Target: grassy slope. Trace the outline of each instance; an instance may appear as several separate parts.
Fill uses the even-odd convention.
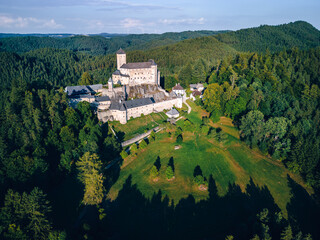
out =
[[[112,199],[116,198],[118,192],[129,175],[132,174],[132,180],[146,197],[151,197],[154,192],[160,190],[176,202],[185,197],[191,194],[198,200],[206,198],[208,193],[198,190],[196,186],[192,183],[192,178],[194,169],[198,164],[201,168],[204,176],[208,178],[211,173],[215,180],[220,194],[223,195],[228,191],[228,184],[236,182],[244,192],[251,177],[255,183],[261,186],[267,186],[279,207],[286,213],[286,205],[290,198],[290,190],[287,184],[287,177],[288,171],[279,163],[267,157],[261,155],[259,151],[255,151],[250,149],[243,143],[239,141],[236,129],[232,126],[231,121],[223,117],[218,124],[223,130],[229,134],[227,142],[224,144],[219,143],[207,136],[204,136],[198,133],[185,132],[181,149],[174,150],[175,142],[175,138],[169,138],[165,132],[159,133],[156,142],[149,144],[147,148],[140,152],[136,157],[130,156],[125,160],[118,181],[114,184],[107,196]],[[153,182],[149,177],[149,172],[153,164],[159,155],[161,163],[160,178],[159,182]],[[165,169],[168,162],[172,156],[174,161],[176,179],[169,183],[165,178]],[[201,116],[207,114],[203,110],[192,103],[189,103],[195,111],[192,111],[188,118],[194,122],[200,122]],[[297,181],[302,182],[297,176],[290,176]]]
[[[110,122],[110,125],[114,128],[116,132],[121,132],[125,134],[124,136],[124,140],[126,140],[130,139],[139,134],[143,134],[145,130],[149,130],[157,126],[167,119],[167,116],[162,112],[160,113],[154,113],[138,118],[132,119],[127,122],[127,124],[120,124],[120,122]]]

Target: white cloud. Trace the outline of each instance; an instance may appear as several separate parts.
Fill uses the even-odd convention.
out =
[[[47,20],[45,19],[41,19],[30,17],[12,17],[7,15],[1,14],[0,15],[0,27],[6,28],[9,29],[20,29],[28,27],[28,28],[37,29],[59,29],[64,27],[60,24],[57,24],[54,19]]]
[[[177,19],[163,19],[159,20],[159,24],[160,23],[167,25],[184,24],[204,24],[205,20],[202,16],[201,18],[193,18]]]
[[[122,27],[127,28],[135,28],[142,27],[143,25],[141,21],[137,19],[127,18],[126,18],[122,20],[121,23]]]

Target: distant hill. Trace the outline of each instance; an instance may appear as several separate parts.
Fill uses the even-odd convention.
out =
[[[132,51],[128,52],[127,57],[128,61],[146,61],[151,58],[154,59],[161,69],[167,72],[163,74],[177,73],[180,68],[185,65],[189,63],[193,64],[199,59],[203,59],[206,63],[210,65],[219,60],[227,56],[235,55],[237,52],[235,49],[224,43],[220,42],[213,36],[204,37],[193,39],[184,40],[177,43],[165,46],[155,48],[145,51]]]
[[[303,49],[311,48],[316,47],[320,45],[320,31],[307,22],[298,21],[292,23],[275,26],[271,26],[265,25],[258,27],[239,30],[238,31],[225,33],[215,36],[218,40],[231,46],[235,48],[236,50],[241,51],[263,52],[267,49],[272,52],[283,50],[284,48],[288,48],[297,47]]]
[[[7,51],[11,52],[22,53],[41,48],[48,48],[67,49],[76,52],[83,52],[95,55],[102,55],[114,53],[121,47],[130,50],[144,50],[156,47],[175,43],[182,40],[218,34],[227,31],[185,31],[187,32],[175,33],[153,34],[114,35],[106,33],[88,36],[80,35],[60,35],[40,36],[35,35],[25,36],[14,36],[0,39],[0,51]]]

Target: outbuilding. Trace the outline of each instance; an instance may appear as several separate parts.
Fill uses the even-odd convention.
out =
[[[179,117],[179,113],[177,109],[173,108],[171,110],[166,113],[166,115],[170,118],[178,118]]]

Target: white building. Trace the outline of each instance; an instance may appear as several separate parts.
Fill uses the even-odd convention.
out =
[[[117,58],[117,69],[112,75],[112,79],[114,84],[129,85],[134,85],[149,84],[160,85],[160,71],[157,70],[157,65],[154,60],[150,60],[146,62],[126,63],[126,54],[121,48],[116,52]]]
[[[195,84],[190,84],[190,89],[192,92],[198,90],[196,91],[202,92],[204,89],[204,85],[202,83],[199,83]]]
[[[185,94],[185,89],[179,84],[181,83],[179,83],[175,85],[172,89],[173,92],[178,96],[184,96]]]
[[[171,109],[171,110],[166,113],[166,115],[170,118],[178,118],[179,116],[179,112],[174,108]]]
[[[173,107],[182,108],[182,97],[178,97],[170,99],[163,101],[155,102],[153,98],[145,98],[137,99],[126,101],[121,101],[117,102],[113,101],[107,111],[98,111],[98,116],[99,120],[103,122],[110,121],[118,121],[122,124],[125,124],[131,118],[136,118],[142,115],[147,115],[154,112],[161,112],[164,110],[172,109]]]

